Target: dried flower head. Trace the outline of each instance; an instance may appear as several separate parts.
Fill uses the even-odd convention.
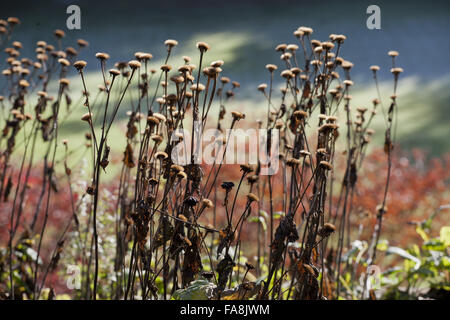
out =
[[[300,159],[292,158],[288,158],[286,161],[286,165],[292,167],[296,166],[301,165],[301,161]]]
[[[170,50],[177,45],[178,45],[178,41],[173,39],[169,39],[164,42],[164,43],[168,50]]]
[[[240,165],[240,171],[245,172],[243,173],[248,173],[253,171],[253,170],[252,166],[247,164],[242,164],[244,165]]]
[[[298,50],[299,48],[299,46],[295,44],[290,44],[288,45],[287,45],[286,49],[293,52],[294,51]]]
[[[319,165],[326,170],[332,170],[333,168],[333,167],[329,162],[325,161],[320,161]]]
[[[188,196],[190,197],[187,197],[184,201],[185,204],[191,207],[196,206],[199,201],[196,197],[192,196]]]
[[[16,17],[8,17],[7,22],[12,26],[14,26],[20,24],[20,20]]]
[[[121,74],[119,70],[115,69],[111,69],[108,71],[111,76],[116,77],[114,76],[119,76]]]
[[[172,68],[170,65],[166,64],[165,64],[161,66],[160,69],[165,72],[169,72]]]
[[[210,46],[205,42],[199,42],[197,43],[197,47],[201,52],[205,52],[210,49]]]
[[[155,153],[155,158],[160,159],[166,159],[168,158],[168,154],[166,152],[162,151],[159,151]]]
[[[63,38],[64,36],[65,38],[65,32],[62,30],[58,29],[57,28],[54,32],[55,37],[59,39]]]
[[[247,194],[247,198],[248,202],[251,202],[249,203],[256,201],[254,202],[258,202],[259,201],[259,197],[252,193],[248,193],[250,194]]]
[[[196,84],[194,84],[190,87],[192,91],[200,92],[205,90],[205,86],[203,84],[199,83],[198,85]]]
[[[245,118],[245,114],[242,113],[238,111],[233,111],[231,112],[233,119],[233,120],[238,121]]]
[[[229,191],[234,187],[234,183],[232,182],[223,182],[221,185],[221,187],[227,191]]]
[[[341,65],[343,69],[344,68],[346,70],[348,70],[352,68],[353,67],[353,63],[352,63],[349,61],[344,60]]]
[[[131,69],[137,69],[141,67],[141,63],[139,61],[135,60],[130,60],[132,61],[129,61],[128,65],[129,65]]]
[[[61,78],[59,81],[59,83],[63,86],[68,86],[70,82],[67,78]]]
[[[153,142],[155,142],[156,145],[160,144],[163,140],[163,137],[161,135],[155,134],[150,137]]]
[[[202,199],[202,206],[206,208],[213,208],[214,206],[213,202],[209,199],[206,198]]]
[[[305,150],[301,150],[300,153],[300,155],[304,156],[304,157],[312,155],[311,154],[309,151]]]
[[[93,114],[91,113],[85,113],[81,118],[82,121],[90,122],[93,116]]]
[[[78,38],[77,43],[81,48],[86,47],[90,44],[85,40],[83,39],[79,39]]]
[[[285,43],[281,44],[280,44],[276,46],[275,50],[280,52],[284,52],[287,48],[287,44],[283,44]]]
[[[264,84],[260,84],[258,87],[258,91],[264,92],[267,87],[267,84],[263,83]]]
[[[313,29],[309,27],[302,26],[298,28],[298,30],[303,32],[303,34],[308,35],[312,34],[313,33]]]
[[[182,166],[174,164],[171,165],[171,170],[177,173],[179,172],[183,172],[184,170],[184,168]]]
[[[109,54],[101,52],[95,54],[96,58],[102,61],[108,60],[110,58]]]
[[[25,88],[29,87],[30,85],[28,81],[24,79],[21,79],[19,82],[20,87]]]
[[[398,51],[392,51],[394,50],[390,51],[389,50],[388,55],[391,57],[396,57],[400,54],[399,53]]]
[[[59,58],[61,59],[58,59],[58,64],[59,62],[62,66],[66,66],[66,67],[70,65],[70,63],[67,59],[63,58]]]
[[[395,67],[397,68],[391,68],[390,72],[391,70],[391,74],[392,73],[395,75],[397,75],[403,72],[403,69],[399,67]]]
[[[264,67],[266,67],[266,69],[270,71],[271,72],[272,72],[278,69],[278,67],[276,65],[272,64],[268,64]]]
[[[213,61],[210,65],[215,68],[223,66],[224,62],[223,60],[215,60],[217,61]]]

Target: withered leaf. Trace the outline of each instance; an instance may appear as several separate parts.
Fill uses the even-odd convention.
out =
[[[127,144],[126,149],[124,153],[124,157],[123,161],[128,168],[133,168],[135,165],[133,157],[133,150],[131,145],[129,144]]]

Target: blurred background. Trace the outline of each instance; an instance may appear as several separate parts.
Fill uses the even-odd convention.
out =
[[[164,41],[170,37],[180,42],[171,61],[175,65],[182,63],[181,55],[191,55],[194,64],[198,64],[198,53],[195,46],[197,41],[205,41],[212,46],[206,57],[210,61],[221,58],[225,61],[223,74],[242,84],[241,89],[234,102],[245,110],[258,113],[262,97],[256,90],[257,84],[268,81],[268,74],[264,67],[268,63],[282,64],[274,47],[280,43],[297,43],[292,31],[302,25],[314,28],[313,38],[324,41],[330,33],[345,34],[347,38],[342,50],[342,56],[356,65],[352,70],[354,105],[369,106],[372,99],[376,96],[369,66],[375,64],[381,66],[382,91],[387,100],[392,90],[391,61],[387,55],[388,50],[399,50],[398,65],[404,69],[399,90],[399,114],[398,139],[403,149],[410,150],[417,147],[435,156],[441,155],[450,149],[450,95],[449,88],[450,64],[449,53],[450,5],[449,1],[376,1],[381,10],[381,30],[370,30],[366,27],[367,7],[373,3],[369,1],[258,1],[241,0],[213,1],[199,0],[193,2],[176,0],[162,1],[75,1],[55,0],[51,1],[2,1],[0,8],[3,17],[18,16],[22,21],[13,38],[25,44],[24,55],[34,56],[34,43],[39,40],[54,42],[52,31],[58,27],[66,32],[63,46],[74,46],[77,38],[85,38],[91,45],[80,57],[88,62],[88,72],[100,67],[93,54],[100,51],[110,53],[112,62],[131,59],[136,51],[152,52],[156,69],[165,53]],[[66,26],[66,7],[76,3],[81,9],[81,30],[68,30]],[[69,121],[61,133],[68,138],[79,132],[81,124],[77,115],[73,122]],[[80,82],[77,78],[71,91],[81,91]],[[101,82],[92,77],[88,81],[94,86]],[[375,125],[381,129],[384,124],[381,118]]]

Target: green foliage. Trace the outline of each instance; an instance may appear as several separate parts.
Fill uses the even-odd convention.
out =
[[[417,227],[417,231],[423,240],[421,247],[415,244],[406,250],[396,247],[388,247],[385,253],[392,254],[396,254],[404,259],[402,264],[383,273],[383,277],[382,281],[385,291],[384,297],[390,299],[415,299],[419,297],[428,297],[430,291],[446,292],[447,297],[450,290],[450,259],[449,255],[450,247],[450,226],[445,226],[441,228],[439,237],[431,238],[429,234],[429,228]]]

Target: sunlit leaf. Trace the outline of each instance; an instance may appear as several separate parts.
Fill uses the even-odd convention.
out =
[[[214,289],[216,286],[212,283],[207,280],[196,280],[190,283],[187,288],[178,290],[172,295],[172,300],[206,300],[210,299],[213,295]]]
[[[416,231],[421,237],[424,241],[428,241],[429,239],[429,238],[425,231],[419,226],[416,229]]]
[[[412,255],[403,249],[398,247],[396,247],[390,246],[386,251],[387,253],[396,254],[404,258],[412,261],[413,263],[414,261],[414,267],[413,267],[416,271],[421,265],[421,261],[417,258]]]
[[[389,246],[389,242],[386,240],[382,240],[378,243],[377,248],[377,250],[384,251],[388,250]]]

